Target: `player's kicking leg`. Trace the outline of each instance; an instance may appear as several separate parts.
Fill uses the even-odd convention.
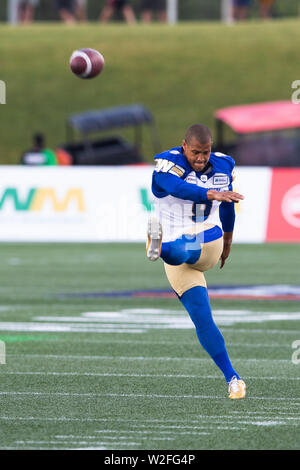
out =
[[[177,294],[181,302],[189,314],[195,326],[198,339],[202,346],[223,374],[228,385],[229,398],[234,399],[244,398],[246,394],[246,388],[245,384],[240,378],[230,361],[223,336],[213,319],[205,281],[203,273],[194,269],[186,263],[180,266],[170,266],[165,264],[166,273],[171,285]]]
[[[222,251],[223,243],[221,237],[203,244],[196,249],[191,249],[183,238],[164,245],[162,254],[162,230],[159,221],[155,218],[150,218],[148,226],[147,258],[154,262],[160,255],[167,258],[165,265],[166,274],[171,285],[189,314],[196,328],[196,332],[200,343],[223,373],[228,384],[229,398],[234,399],[244,398],[246,394],[246,386],[232,366],[226,350],[224,338],[213,319],[204,276],[202,272],[211,268],[219,261]]]

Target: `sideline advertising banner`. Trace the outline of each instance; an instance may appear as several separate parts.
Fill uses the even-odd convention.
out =
[[[131,167],[21,167],[6,166],[1,168],[0,201],[0,222],[1,226],[0,241],[63,242],[140,241],[144,238],[151,201],[148,201],[152,170],[152,166]]]
[[[300,168],[275,168],[272,173],[272,187],[271,191],[266,240],[270,242],[300,242]]]
[[[0,201],[0,241],[11,242],[17,241],[24,242],[145,242],[147,221],[152,208],[151,178],[153,169],[152,165],[136,166],[92,167],[37,167],[1,166]],[[248,243],[258,243],[268,241],[300,241],[300,169],[275,169],[264,167],[237,167],[233,189],[245,195],[245,200],[236,205],[236,225],[234,235],[235,242]]]
[[[246,243],[261,243],[265,242],[266,232],[266,227],[268,215],[270,194],[271,187],[272,169],[267,167],[236,167],[236,177],[233,184],[233,190],[238,192],[244,195],[245,199],[239,203],[235,205],[236,215],[236,222],[234,232],[234,241]]]
[[[148,199],[152,170],[152,166],[132,167],[25,167],[1,166],[0,203],[0,241],[61,242],[140,241],[144,239],[148,216],[148,211],[151,207],[151,203]]]

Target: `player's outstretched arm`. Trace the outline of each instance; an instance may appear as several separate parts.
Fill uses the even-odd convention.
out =
[[[244,199],[244,196],[236,192],[232,191],[223,191],[208,190],[207,193],[207,199],[210,200],[215,200],[223,202],[234,202],[238,203],[239,201]]]

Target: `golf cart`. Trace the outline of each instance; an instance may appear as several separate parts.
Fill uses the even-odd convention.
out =
[[[69,116],[67,123],[67,143],[59,146],[57,150],[58,154],[63,152],[69,156],[71,165],[117,165],[140,164],[144,162],[141,150],[142,131],[141,126],[145,124],[149,126],[151,134],[154,153],[160,153],[160,145],[157,131],[154,119],[148,109],[141,105],[137,104],[129,106],[122,106],[99,110],[86,112]],[[135,130],[134,143],[132,144],[119,135],[115,135],[98,139],[91,140],[90,136],[93,133],[104,131],[109,131],[116,128],[123,128],[133,126]],[[82,136],[79,141],[75,141],[75,130]]]
[[[236,106],[220,109],[215,112],[216,124],[216,142],[212,150],[225,153],[231,155],[236,161],[236,165],[248,165],[282,167],[291,167],[300,166],[300,107],[290,101],[278,101],[255,104]],[[233,140],[224,137],[226,133],[235,135]]]

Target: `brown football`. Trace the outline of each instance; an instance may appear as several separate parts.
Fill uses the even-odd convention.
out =
[[[84,49],[75,50],[72,54],[70,60],[70,67],[73,73],[78,77],[83,79],[87,79],[94,78],[102,72],[104,65],[104,59],[101,53],[94,49],[88,48],[82,48]]]

